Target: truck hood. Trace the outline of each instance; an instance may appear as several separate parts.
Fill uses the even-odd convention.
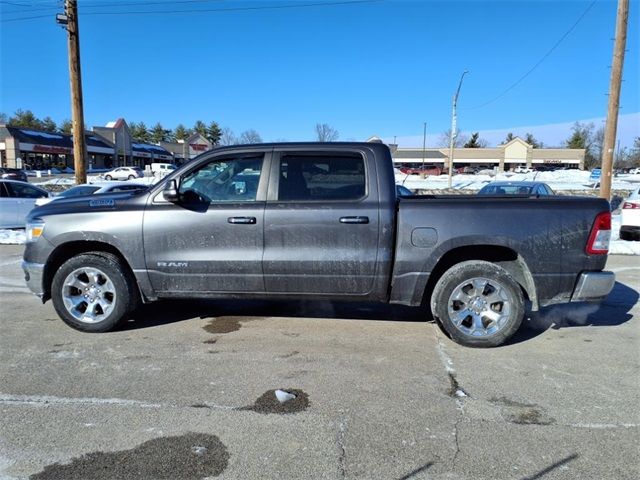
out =
[[[28,214],[28,221],[33,218],[53,215],[108,211],[126,210],[132,208],[137,208],[146,203],[146,199],[149,194],[148,191],[136,192],[124,192],[97,194],[67,198],[60,198],[41,206],[36,207]]]

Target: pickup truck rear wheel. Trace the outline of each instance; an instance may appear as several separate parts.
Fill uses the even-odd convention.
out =
[[[63,321],[75,329],[90,332],[103,332],[111,330],[137,306],[136,286],[130,274],[117,256],[104,252],[91,252],[73,257],[65,262],[54,275],[51,292],[54,308]]]
[[[500,345],[513,335],[520,326],[524,315],[524,299],[520,286],[506,270],[495,264],[484,261],[465,261],[453,266],[443,274],[437,283],[432,294],[431,305],[432,312],[453,340],[463,345],[473,347],[492,347]]]

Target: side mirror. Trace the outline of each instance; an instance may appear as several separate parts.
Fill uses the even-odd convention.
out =
[[[163,198],[170,202],[175,203],[179,201],[179,196],[176,179],[170,179],[165,186],[163,192]]]

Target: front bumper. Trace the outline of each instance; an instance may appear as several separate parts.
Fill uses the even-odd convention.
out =
[[[571,302],[592,301],[599,301],[605,299],[612,289],[615,283],[615,276],[613,272],[582,272],[579,277],[571,298]]]
[[[22,264],[22,268],[25,274],[25,280],[29,289],[42,300],[44,297],[43,278],[45,265],[43,264],[34,263],[23,261]]]

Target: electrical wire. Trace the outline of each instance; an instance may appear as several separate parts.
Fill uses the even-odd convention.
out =
[[[517,86],[523,81],[545,61],[560,45],[573,31],[584,18],[595,4],[597,0],[593,0],[572,26],[568,29],[552,47],[542,56],[540,60],[533,65],[528,71],[497,96],[490,100],[481,104],[472,107],[460,108],[460,110],[473,110],[482,108],[493,103],[503,97]]]
[[[82,17],[93,16],[122,15],[136,15],[169,14],[192,13],[209,13],[214,12],[223,13],[228,12],[249,11],[270,10],[333,6],[346,5],[350,5],[381,2],[385,0],[344,0],[342,1],[289,4],[246,7],[217,8],[211,9],[193,9],[171,10],[153,11],[155,10],[139,11],[87,12],[82,12]],[[32,20],[42,18],[50,18],[50,15],[39,15],[27,17],[22,17],[6,19],[2,19],[2,23]]]

